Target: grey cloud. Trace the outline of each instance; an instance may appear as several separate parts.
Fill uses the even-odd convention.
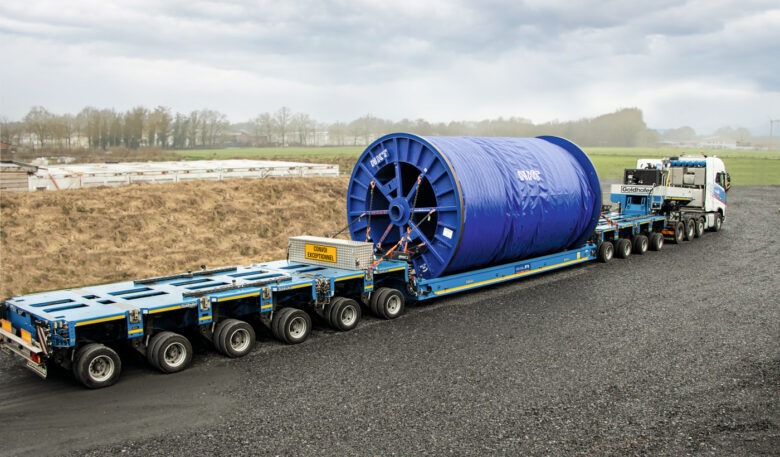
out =
[[[419,101],[445,89],[463,94],[468,101],[450,106],[451,118],[469,118],[474,100],[496,109],[495,115],[507,115],[506,106],[518,106],[512,114],[533,117],[541,102],[530,102],[535,97],[548,100],[551,106],[567,106],[570,100],[592,100],[599,87],[626,87],[612,108],[632,105],[637,87],[662,89],[690,80],[722,81],[778,93],[778,76],[766,58],[778,55],[779,27],[749,27],[753,15],[773,26],[773,1],[579,1],[534,0],[520,1],[355,1],[138,1],[127,1],[81,4],[73,2],[65,9],[60,2],[30,1],[23,4],[0,3],[0,38],[24,58],[24,47],[36,42],[41,54],[69,52],[89,59],[90,73],[121,71],[108,65],[121,65],[121,58],[137,63],[122,69],[127,72],[149,72],[162,62],[181,62],[182,69],[195,67],[228,73],[243,72],[242,82],[252,77],[284,85],[296,84],[312,91],[351,92],[384,94],[388,87],[415,89]],[[158,76],[178,81],[182,92],[197,93],[199,88],[186,86],[191,74],[162,74]],[[161,80],[158,87],[144,88],[173,100],[177,85]],[[350,100],[353,106],[338,108],[360,115],[368,109],[359,107],[360,100]],[[325,93],[310,97],[330,104],[333,96]],[[17,91],[26,92],[21,79],[12,79]],[[386,110],[395,113],[414,108],[398,106]],[[555,117],[570,118],[566,112]]]

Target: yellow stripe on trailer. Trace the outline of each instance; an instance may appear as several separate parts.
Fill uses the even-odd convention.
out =
[[[391,272],[400,271],[405,269],[405,267],[399,267],[387,270],[377,271],[377,273],[387,273]]]
[[[170,306],[168,307],[151,310],[147,313],[150,314],[154,314],[169,311],[180,309],[183,307],[180,305],[173,305],[175,306]]]
[[[302,285],[293,286],[289,287],[290,290],[295,289],[297,289],[306,287],[310,287],[313,285],[311,284],[300,284]]]
[[[364,276],[364,274],[357,274],[359,275],[354,275],[346,277],[339,278],[334,281],[340,281],[354,279],[363,278]]]
[[[137,329],[130,330],[128,331],[128,335],[138,334],[139,333],[143,333],[143,329],[141,328]]]
[[[210,315],[206,316],[203,316],[199,318],[199,321],[203,321],[212,319],[212,316]]]
[[[105,318],[95,319],[87,321],[78,322],[74,325],[76,326],[81,326],[88,325],[105,322],[116,320],[124,319],[126,315],[120,315],[118,316],[109,317]]]
[[[582,258],[569,261],[517,273],[497,278],[482,281],[465,285],[440,290],[434,292],[434,295],[439,295],[473,288],[494,283],[505,281],[531,274],[540,272],[564,266],[583,262],[589,260],[589,258]]]
[[[244,298],[259,296],[261,292],[257,292],[249,293],[236,296],[224,297],[217,299],[218,302],[222,302],[226,301],[235,300],[239,299]]]

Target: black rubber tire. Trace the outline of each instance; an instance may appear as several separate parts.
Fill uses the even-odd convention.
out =
[[[715,220],[714,224],[711,228],[712,233],[713,232],[718,232],[720,231],[722,227],[723,219],[721,215],[720,214],[716,214],[715,216]]]
[[[191,362],[193,354],[192,345],[186,337],[172,332],[162,332],[154,336],[155,340],[150,347],[155,354],[156,366],[162,373],[174,373],[182,371],[188,367]]]
[[[281,341],[288,344],[299,344],[306,340],[310,334],[312,325],[310,316],[304,311],[294,308],[284,308],[274,317],[278,321],[274,327],[272,324],[272,331],[277,338]]]
[[[695,220],[695,225],[694,236],[695,238],[699,238],[704,234],[705,230],[705,222],[703,218],[699,218]]]
[[[652,232],[649,237],[649,249],[653,251],[660,251],[664,244],[664,237],[661,233],[657,232]]]
[[[631,240],[624,238],[620,238],[622,239],[617,240],[615,247],[615,255],[617,258],[626,259],[630,257],[632,249]]]
[[[234,358],[242,357],[251,352],[254,347],[256,336],[254,329],[249,323],[231,318],[229,324],[225,326],[219,337],[219,345],[223,354],[229,357]]]
[[[274,312],[271,323],[270,328],[273,336],[279,341],[284,342],[283,337],[279,330],[279,323],[281,322],[282,318],[286,313],[285,310],[289,308],[277,308]]]
[[[390,320],[398,317],[403,314],[405,307],[405,299],[403,294],[398,290],[391,288],[380,288],[377,292],[376,300],[371,311],[378,317]]]
[[[147,360],[150,365],[155,368],[159,370],[160,368],[158,358],[158,353],[159,345],[163,337],[168,334],[172,334],[172,332],[164,331],[155,334],[151,337],[147,346],[146,353]]]
[[[649,238],[645,235],[642,234],[634,236],[632,244],[632,249],[634,254],[639,255],[644,255],[647,251],[649,247]]]
[[[331,299],[330,303],[326,304],[322,312],[322,316],[329,326],[333,327],[333,323],[331,321],[331,314],[334,307],[343,300],[346,298],[334,295]]]
[[[598,246],[597,251],[597,258],[600,262],[605,263],[609,262],[614,256],[614,246],[612,242],[608,241],[604,241]]]
[[[684,239],[687,241],[693,241],[695,234],[695,220],[691,218],[685,221],[684,226]]]
[[[684,239],[685,228],[683,222],[679,221],[675,223],[674,232],[671,242],[674,244],[681,244]]]
[[[235,319],[228,318],[221,321],[216,325],[212,336],[212,342],[216,350],[220,353],[225,354],[225,349],[222,345],[223,340],[222,334],[228,327],[236,322],[240,322]]]
[[[358,302],[352,299],[346,298],[342,298],[341,300],[333,301],[330,310],[328,321],[333,328],[340,331],[348,331],[354,329],[359,323],[361,316],[361,308]]]
[[[112,349],[101,344],[91,343],[80,348],[76,354],[72,369],[76,379],[82,384],[87,387],[93,389],[108,387],[116,383],[121,373],[122,367],[121,361],[117,353]]]
[[[380,294],[386,290],[385,288],[379,288],[374,291],[371,295],[368,305],[369,310],[374,316],[381,317],[381,314],[377,306],[377,302],[380,298]]]

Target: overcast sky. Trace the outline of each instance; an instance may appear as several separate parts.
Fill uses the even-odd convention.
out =
[[[76,113],[86,106],[124,110],[139,105],[151,108],[161,104],[181,113],[207,107],[227,114],[231,122],[244,122],[260,113],[286,106],[324,122],[349,121],[366,114],[392,120],[424,118],[433,122],[519,116],[537,123],[590,117],[628,107],[642,108],[650,128],[690,126],[705,134],[721,126],[746,127],[757,133],[768,130],[769,118],[780,119],[780,3],[776,0],[703,1],[519,0],[389,0],[287,1],[101,0],[61,1],[16,0],[0,2],[0,114],[11,120],[21,119],[33,105],[41,105],[58,114]]]

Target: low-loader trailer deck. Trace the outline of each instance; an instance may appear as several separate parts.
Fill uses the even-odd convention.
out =
[[[368,265],[352,269],[323,266],[323,253],[333,249],[335,240],[327,238],[303,237],[309,255],[319,250],[320,260],[290,259],[249,265],[199,270],[179,274],[72,289],[38,293],[11,298],[0,304],[0,349],[18,356],[38,375],[46,377],[49,365],[53,363],[71,369],[76,379],[90,388],[109,386],[118,380],[122,365],[117,350],[124,344],[145,355],[152,366],[165,373],[181,371],[188,366],[192,356],[192,346],[186,335],[198,333],[211,342],[218,351],[230,357],[240,357],[253,350],[256,326],[265,325],[282,343],[295,344],[306,340],[312,328],[312,315],[317,315],[336,330],[349,331],[359,323],[363,306],[379,318],[392,319],[401,315],[408,301],[423,301],[595,260],[608,261],[614,256],[622,257],[662,247],[665,217],[656,215],[625,217],[618,214],[604,215],[590,240],[581,247],[514,262],[428,279],[418,278],[401,252],[393,258],[374,260]],[[353,245],[371,244],[348,242]]]

